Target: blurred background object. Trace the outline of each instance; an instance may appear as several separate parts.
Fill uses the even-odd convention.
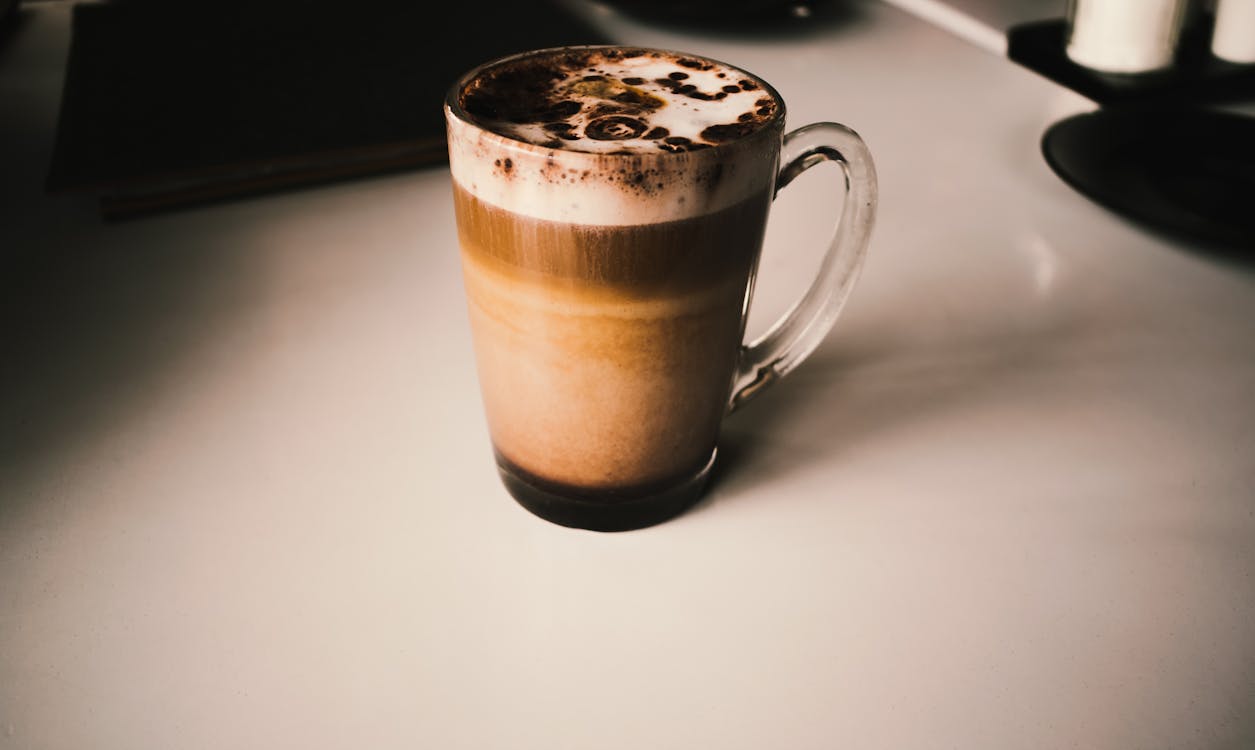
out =
[[[768,17],[778,15],[797,3],[797,0],[726,0],[722,2],[715,0],[604,0],[606,4],[631,15],[645,18],[695,20],[719,24],[751,18]]]
[[[0,0],[0,37],[3,37],[13,22],[17,15],[19,0]]]
[[[1255,118],[1178,105],[1146,106],[1124,105],[1072,116],[1048,128],[1041,144],[1048,163],[1065,182],[1100,205],[1140,224],[1189,240],[1215,254],[1248,257],[1255,243],[1255,141]],[[1178,158],[1158,158],[1165,144],[1172,144],[1181,151]]]
[[[83,191],[100,194],[105,215],[117,218],[213,200],[442,162],[445,158],[442,100],[446,89],[460,73],[486,60],[535,47],[608,41],[570,12],[548,1],[523,4],[500,0],[424,4],[402,0],[362,0],[349,6],[335,0],[242,2],[115,0],[76,6],[56,147],[47,183],[53,192]]]
[[[1069,32],[1066,50],[1069,58],[1086,67],[1110,73],[1140,73],[1165,68],[1172,64],[1175,56],[1188,0],[1070,0],[1068,10]]]
[[[828,25],[844,23],[857,15],[856,3],[851,0],[730,0],[723,2],[706,0],[566,0],[567,7],[575,9],[599,9],[624,18],[658,28],[705,36],[722,36],[732,38],[805,35]]]
[[[1122,103],[1187,103],[1191,105],[1241,102],[1255,99],[1255,65],[1237,65],[1212,55],[1213,16],[1205,5],[1173,0],[1074,0],[1069,17],[1030,22],[1011,27],[1007,36],[1007,55],[1014,61],[1102,105]],[[1174,22],[1178,5],[1183,5],[1179,24]],[[1255,32],[1255,27],[1243,31]]]
[[[1243,27],[1240,15],[1218,4],[1213,10],[1190,0],[1069,0],[1066,19],[1029,24],[1010,30],[1009,57],[1094,101],[1101,109],[1066,118],[1047,129],[1040,144],[1047,163],[1067,184],[1102,206],[1147,227],[1184,238],[1209,251],[1231,256],[1246,256],[1255,245],[1255,227],[1248,208],[1255,203],[1255,118],[1221,109],[1255,101],[1255,66],[1232,64],[1211,54],[1216,40],[1224,40],[1232,23],[1242,27],[1235,37],[1255,35],[1255,17]],[[1173,150],[1173,156],[1157,156],[1167,147]]]
[[[1216,57],[1235,63],[1255,63],[1255,0],[1217,0],[1211,50]]]

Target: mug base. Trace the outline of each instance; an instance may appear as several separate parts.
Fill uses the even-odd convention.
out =
[[[504,485],[513,498],[529,512],[547,521],[567,527],[606,532],[634,530],[659,524],[679,515],[696,503],[704,492],[718,452],[713,450],[708,460],[695,472],[676,480],[628,489],[591,490],[550,482],[536,477],[514,465],[498,453],[497,458],[498,471]]]

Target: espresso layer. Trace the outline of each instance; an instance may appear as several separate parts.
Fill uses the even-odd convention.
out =
[[[766,194],[728,210],[688,220],[636,227],[571,226],[521,217],[484,203],[462,189],[455,189],[466,288],[485,407],[496,449],[513,464],[545,481],[597,490],[637,486],[679,475],[709,458],[726,406],[743,327],[742,310],[766,219]]]
[[[463,250],[478,261],[520,278],[562,287],[564,282],[578,282],[581,293],[595,295],[603,291],[614,295],[628,293],[641,300],[712,287],[722,277],[743,278],[757,251],[771,197],[764,191],[738,204],[701,217],[634,226],[601,226],[543,221],[520,216],[486,203],[455,183],[454,202]]]

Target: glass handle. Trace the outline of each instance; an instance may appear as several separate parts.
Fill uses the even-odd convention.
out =
[[[874,219],[877,196],[877,179],[871,155],[861,138],[851,129],[836,123],[816,123],[798,129],[784,136],[780,170],[776,186],[777,193],[803,172],[820,162],[831,161],[841,166],[845,175],[844,203],[834,235],[816,277],[807,291],[768,331],[755,341],[742,345],[729,410],[735,410],[792,370],[816,349],[831,328],[847,299],[862,266]]]

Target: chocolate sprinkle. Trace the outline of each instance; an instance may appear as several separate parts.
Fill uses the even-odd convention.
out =
[[[757,127],[754,123],[748,122],[737,122],[739,123],[715,125],[705,128],[700,135],[703,140],[717,144],[735,140],[756,131]]]

